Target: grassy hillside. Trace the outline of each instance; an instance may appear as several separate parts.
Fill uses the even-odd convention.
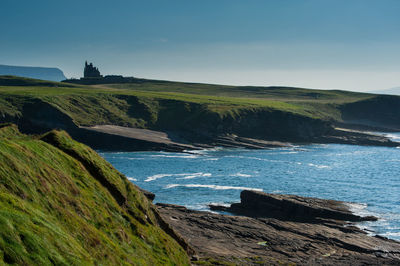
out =
[[[93,264],[120,265],[126,264],[145,265],[186,265],[189,261],[185,251],[168,235],[158,226],[160,222],[153,206],[138,189],[108,163],[88,147],[73,140],[64,131],[52,131],[43,135],[34,137],[21,134],[14,125],[2,125],[0,131],[0,264],[37,265],[89,265]]]
[[[400,97],[393,96],[389,99],[377,95],[334,90],[313,90],[300,88],[227,86],[217,85],[144,80],[137,83],[94,85],[74,85],[67,83],[58,83],[3,76],[0,80],[0,122],[13,122],[26,127],[42,127],[46,130],[57,127],[68,130],[68,127],[106,124],[163,130],[182,131],[195,130],[207,134],[219,125],[224,127],[211,134],[227,133],[240,134],[235,128],[248,127],[247,132],[254,131],[254,126],[279,129],[279,122],[283,119],[297,121],[316,121],[316,124],[348,121],[400,128],[400,111],[396,107],[400,101]],[[281,135],[286,132],[288,124],[273,134],[269,131],[264,133],[267,138]],[[371,115],[380,105],[385,106],[389,113],[378,115]],[[390,125],[385,124],[387,115],[391,115]],[[369,102],[375,102],[374,109],[368,109]],[[364,107],[358,110],[359,103]],[[253,121],[250,126],[246,121]]]
[[[297,88],[273,87],[240,87],[216,85],[169,82],[150,82],[135,84],[118,84],[87,86],[48,82],[21,78],[4,77],[0,78],[0,112],[7,112],[11,113],[9,109],[20,110],[18,103],[22,98],[37,98],[49,103],[71,116],[77,124],[88,125],[111,122],[132,124],[137,121],[134,116],[127,113],[132,101],[138,101],[153,115],[149,118],[156,119],[159,103],[163,100],[171,100],[197,104],[204,106],[208,110],[223,115],[227,113],[243,109],[261,108],[279,110],[316,118],[327,119],[340,119],[340,115],[336,110],[338,105],[365,99],[372,97],[374,95],[341,91],[335,91],[313,90]]]

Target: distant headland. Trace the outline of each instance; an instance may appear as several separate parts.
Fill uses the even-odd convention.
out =
[[[59,68],[43,67],[22,66],[0,65],[0,75],[10,75],[23,77],[39,79],[53,81],[60,81],[66,79],[66,78],[63,72]]]

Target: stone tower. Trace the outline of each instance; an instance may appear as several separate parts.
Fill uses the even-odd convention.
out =
[[[84,74],[84,78],[88,78],[101,77],[100,72],[97,67],[94,67],[92,63],[88,64],[86,60],[85,63]]]

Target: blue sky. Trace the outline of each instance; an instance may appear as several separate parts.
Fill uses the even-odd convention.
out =
[[[186,0],[106,1],[2,0],[0,14],[0,64],[44,66],[60,67],[68,77],[80,77],[85,59],[94,62],[103,74],[121,74],[141,77],[188,81],[246,85],[281,85],[331,89],[336,88],[363,91],[400,86],[400,1],[396,0],[253,0],[249,1],[223,0],[190,1]]]

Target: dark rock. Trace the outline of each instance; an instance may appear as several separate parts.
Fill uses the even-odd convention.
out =
[[[146,197],[148,199],[151,201],[153,201],[155,198],[155,194],[149,191],[143,189],[139,187],[137,187]]]
[[[222,206],[220,205],[210,204],[207,206],[211,209],[209,210],[216,211],[228,211],[229,213],[230,207]]]
[[[272,194],[255,191],[245,190],[241,192],[241,202],[232,204],[229,208],[223,208],[220,206],[212,206],[213,211],[219,209],[241,215],[245,215],[251,217],[266,217],[297,221],[312,221],[318,219],[330,219],[356,222],[361,221],[376,221],[378,218],[371,216],[363,217],[353,214],[349,209],[345,202],[307,197],[302,197],[294,195],[286,195]]]
[[[200,211],[189,210],[184,207],[168,204],[156,204],[161,215],[171,226],[176,231],[185,239],[198,255],[199,262],[217,262],[221,265],[284,265],[290,264],[303,265],[400,265],[400,243],[386,238],[370,236],[355,226],[350,226],[343,221],[328,219],[318,219],[310,221],[296,221],[282,219],[223,215]],[[294,202],[299,201],[299,205],[305,206],[310,205],[316,209],[325,208],[342,212],[342,207],[338,202],[284,195],[280,198],[275,194],[273,198],[267,200],[270,204],[277,203],[279,209],[286,204],[282,203],[283,199]],[[245,192],[243,196],[245,202],[251,205],[256,200],[263,197],[262,193],[251,193]],[[302,207],[304,214],[308,211],[307,207]]]

